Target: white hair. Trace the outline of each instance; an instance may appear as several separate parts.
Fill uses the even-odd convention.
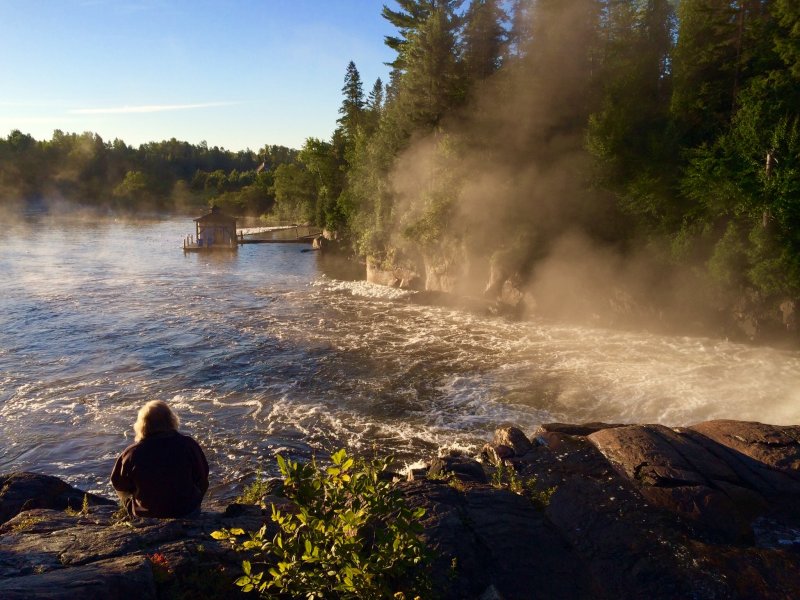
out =
[[[170,431],[177,431],[179,424],[179,419],[166,403],[160,400],[153,400],[148,402],[139,410],[137,419],[134,425],[135,441],[138,442],[152,434]]]

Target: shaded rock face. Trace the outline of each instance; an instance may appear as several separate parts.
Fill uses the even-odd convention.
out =
[[[585,566],[563,537],[547,518],[526,499],[513,493],[484,486],[469,487],[466,491],[460,492],[441,482],[412,482],[402,484],[405,496],[412,507],[422,506],[427,509],[423,522],[428,543],[433,551],[433,582],[438,597],[454,599],[479,598],[584,598],[593,597]]]
[[[783,470],[787,473],[800,472],[800,426],[790,426],[780,427],[758,423],[727,420],[717,420],[694,425],[690,429],[720,444],[765,464]]]
[[[104,560],[70,569],[60,569],[44,573],[16,577],[0,583],[0,592],[5,600],[22,600],[37,599],[58,600],[72,598],[136,598],[140,600],[154,600],[158,597],[150,562],[144,555],[120,557]]]

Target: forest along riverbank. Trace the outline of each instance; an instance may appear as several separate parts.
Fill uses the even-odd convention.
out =
[[[436,597],[528,599],[533,591],[544,597],[573,598],[788,598],[800,587],[800,426],[784,427],[734,421],[712,421],[688,427],[547,424],[527,435],[515,427],[499,428],[481,453],[481,462],[465,456],[450,455],[427,460],[427,466],[395,479],[407,505],[426,508],[423,538],[433,553],[431,577]],[[261,506],[209,504],[197,520],[139,520],[121,525],[102,499],[85,495],[55,478],[19,473],[0,477],[0,593],[5,599],[66,598],[87,594],[98,598],[140,597],[155,598],[169,590],[203,593],[205,597],[224,597],[240,574],[240,556],[231,553],[226,545],[208,536],[215,529],[237,527],[253,531],[265,523],[271,536],[270,505],[287,508],[287,499],[275,495],[261,497]]]
[[[171,219],[142,221],[97,220],[20,225],[4,240],[3,266],[9,274],[0,283],[0,473],[22,470],[53,474],[91,492],[112,495],[107,481],[114,459],[131,440],[136,411],[147,399],[166,399],[180,415],[184,429],[201,441],[212,465],[212,494],[231,499],[243,481],[251,481],[260,472],[275,474],[274,453],[281,451],[299,459],[343,447],[409,461],[449,448],[476,454],[498,426],[514,422],[528,432],[545,422],[635,422],[685,425],[710,419],[735,418],[786,425],[800,423],[800,353],[712,339],[619,331],[540,320],[518,322],[451,308],[411,303],[407,291],[329,277],[319,256],[282,245],[243,246],[234,256],[184,255],[179,248],[188,222]]]

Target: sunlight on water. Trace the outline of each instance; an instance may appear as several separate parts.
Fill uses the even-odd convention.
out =
[[[0,472],[23,469],[59,475],[76,484],[109,495],[107,478],[116,455],[132,440],[132,424],[140,404],[155,397],[172,402],[185,428],[202,442],[212,463],[212,491],[219,496],[233,495],[238,483],[260,471],[274,472],[273,454],[278,450],[304,456],[346,445],[364,452],[392,453],[408,462],[446,447],[475,452],[499,424],[516,423],[529,432],[546,421],[658,422],[676,426],[714,418],[734,418],[782,424],[800,423],[800,353],[753,347],[718,340],[620,332],[538,321],[519,323],[409,302],[412,293],[324,275],[316,255],[293,245],[250,245],[225,256],[181,253],[180,242],[192,223],[171,220],[136,223],[31,223],[3,241],[0,256]]]

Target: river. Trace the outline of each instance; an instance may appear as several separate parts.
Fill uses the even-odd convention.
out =
[[[8,225],[0,242],[0,473],[26,469],[59,476],[80,487],[112,496],[107,480],[115,458],[133,439],[132,425],[138,408],[149,399],[168,400],[182,419],[182,428],[202,442],[212,468],[212,494],[225,499],[260,472],[274,474],[276,451],[302,458],[341,447],[411,460],[450,447],[475,452],[499,424],[514,423],[529,432],[543,421],[657,422],[675,426],[721,417],[785,424],[800,424],[800,353],[703,338],[614,331],[542,321],[519,322],[409,302],[410,293],[334,277],[322,257],[295,244],[246,245],[232,254],[184,254],[179,245],[194,228],[190,219],[123,220],[32,217]]]

